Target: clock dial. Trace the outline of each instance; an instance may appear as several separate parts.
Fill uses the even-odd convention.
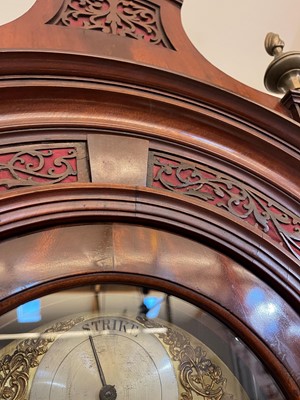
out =
[[[32,382],[32,388],[30,392],[30,400],[91,399],[99,399],[138,400],[142,398],[146,400],[165,400],[178,398],[178,388],[176,374],[173,364],[165,348],[156,336],[135,320],[116,316],[98,316],[83,321],[77,324],[69,331],[61,335],[51,346],[41,362]]]

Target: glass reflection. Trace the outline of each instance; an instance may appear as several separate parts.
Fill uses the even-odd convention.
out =
[[[279,323],[278,319],[280,315],[279,310],[278,304],[272,302],[272,298],[268,297],[264,290],[258,287],[254,287],[249,290],[246,296],[245,303],[248,307],[250,311],[250,320],[253,326],[254,324],[264,337],[271,337],[277,333],[279,328]]]
[[[26,303],[22,305],[17,308],[17,319],[19,323],[32,323],[41,321],[41,304],[40,299],[37,299]]]
[[[77,354],[72,343],[78,343],[82,363],[92,368],[93,362],[87,335],[92,331],[100,354],[106,354],[109,347],[113,349],[112,360],[119,346],[125,349],[121,358],[123,363],[133,362],[137,343],[141,348],[139,363],[144,363],[152,349],[156,349],[152,358],[156,360],[152,366],[153,374],[162,374],[168,383],[167,373],[172,379],[173,385],[178,372],[180,357],[178,352],[177,359],[172,368],[167,355],[178,350],[171,339],[181,334],[185,335],[191,349],[190,357],[195,357],[199,370],[208,371],[215,364],[220,365],[224,375],[227,367],[237,379],[237,384],[231,383],[231,387],[235,387],[235,397],[228,397],[225,390],[221,397],[215,397],[224,400],[238,400],[242,399],[261,400],[283,400],[284,397],[269,373],[257,358],[234,333],[216,319],[202,310],[173,296],[153,290],[127,286],[105,285],[96,285],[53,294],[32,302],[39,311],[40,320],[20,322],[19,308],[0,317],[0,362],[8,348],[12,349],[16,340],[20,342],[29,339],[42,339],[51,341],[52,354],[60,354],[61,359],[59,368],[53,372],[52,378],[40,369],[36,370],[33,380],[37,396],[42,392],[43,382],[54,382],[51,389],[55,395],[65,399],[64,392],[69,376],[69,365],[77,365]],[[249,290],[246,300],[252,316],[256,321],[261,320],[261,328],[271,334],[276,331],[277,308],[259,287]],[[75,316],[83,316],[86,321],[76,325],[64,333],[58,332],[45,333],[46,329],[61,321],[72,320]],[[123,382],[119,392],[129,385],[130,378],[124,380],[124,374],[119,370],[119,380]],[[42,357],[37,362],[49,369],[52,362],[46,357]],[[205,399],[199,395],[195,397],[196,391],[202,386],[195,379],[194,398]],[[81,372],[72,367],[72,373],[77,375],[82,385]],[[97,375],[94,371],[90,381],[98,380]],[[163,400],[169,400],[168,392],[164,392]],[[119,365],[116,361],[114,367],[116,371]],[[137,388],[136,396],[142,396]],[[240,392],[239,383],[245,393]],[[215,354],[213,362],[210,353]],[[33,393],[29,400],[35,400]],[[108,321],[104,316],[110,316]],[[111,368],[107,363],[105,368]],[[141,368],[136,368],[137,374]],[[157,389],[160,394],[162,389]]]

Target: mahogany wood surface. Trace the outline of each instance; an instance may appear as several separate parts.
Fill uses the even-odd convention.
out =
[[[201,306],[231,327],[255,352],[269,368],[288,399],[299,399],[299,325],[299,233],[297,229],[300,223],[300,125],[289,117],[289,113],[276,98],[256,91],[227,76],[209,63],[195,50],[184,33],[180,19],[180,0],[151,0],[152,8],[162,15],[155,25],[163,39],[162,45],[94,30],[57,25],[53,22],[66,3],[61,0],[37,0],[32,9],[19,19],[0,27],[0,252],[0,314],[32,298],[58,290],[98,282],[119,282],[152,286],[172,293]],[[199,165],[218,171],[259,196],[266,195],[263,201],[267,211],[254,207],[254,222],[208,202],[202,197],[189,197],[186,193],[153,186],[152,152],[162,153],[184,163]],[[70,165],[65,152],[63,160],[69,166],[69,174],[62,183],[50,184],[52,167],[42,169],[45,176],[31,183],[16,174],[21,162],[11,166],[10,161],[24,154],[30,161],[30,152],[37,148],[42,159],[47,157],[47,151],[62,151],[80,149]],[[245,301],[248,291],[260,286],[278,309],[278,334],[271,337],[265,332],[263,316],[254,317]],[[130,143],[130,154],[138,153],[135,162],[138,179],[122,181],[122,156],[130,172],[130,157],[117,146],[114,156],[114,144]],[[277,242],[267,229],[273,211],[277,232]],[[107,140],[110,156],[101,160],[101,144]],[[113,167],[106,173],[111,157]]]
[[[33,7],[24,15],[15,21],[0,27],[0,46],[2,50],[2,59],[11,58],[10,52],[15,51],[22,52],[25,59],[27,51],[34,51],[41,63],[46,64],[45,69],[61,72],[61,66],[51,60],[51,52],[87,55],[93,55],[100,71],[103,59],[128,61],[135,64],[151,66],[157,70],[173,72],[180,76],[188,76],[198,81],[211,84],[274,110],[277,110],[283,114],[288,113],[276,97],[262,93],[237,81],[225,74],[210,63],[194,48],[183,30],[180,13],[180,2],[167,0],[152,0],[160,9],[162,25],[166,35],[172,44],[175,50],[165,48],[146,43],[142,41],[108,34],[97,31],[54,25],[48,23],[63,5],[63,0],[37,0]],[[20,60],[10,61],[9,69],[14,70],[20,68]],[[64,64],[65,69],[72,73],[72,63]],[[32,72],[33,68],[29,68],[28,73]],[[26,68],[22,67],[24,73]],[[41,51],[45,53],[37,53]]]

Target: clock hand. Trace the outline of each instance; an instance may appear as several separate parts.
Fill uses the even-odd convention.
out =
[[[96,363],[100,378],[103,387],[101,389],[99,393],[99,400],[116,400],[117,396],[116,388],[112,385],[107,385],[103,371],[94,343],[93,338],[90,334],[89,338],[93,353]]]
[[[102,366],[101,366],[99,358],[95,347],[93,339],[91,335],[89,335],[89,338],[90,342],[93,352],[94,357],[96,362],[98,371],[100,376],[101,381],[103,386],[106,386],[106,382],[103,371]]]

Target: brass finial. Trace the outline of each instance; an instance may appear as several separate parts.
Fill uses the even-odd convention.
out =
[[[294,52],[282,52],[285,44],[278,34],[270,32],[266,35],[265,42],[265,49],[270,56],[274,56],[273,60],[268,67],[266,71],[264,80],[265,86],[269,91],[276,93],[285,93],[291,90],[300,89],[300,52],[292,51]]]

